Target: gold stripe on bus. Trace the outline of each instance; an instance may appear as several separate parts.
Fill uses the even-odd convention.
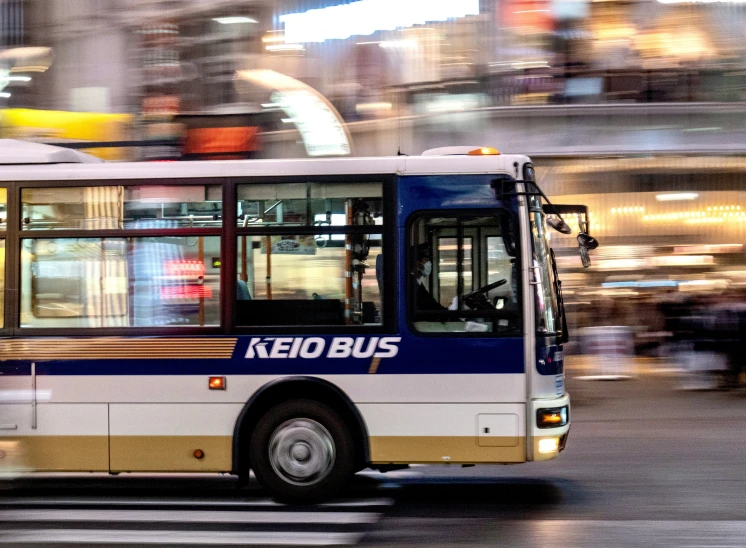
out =
[[[4,465],[11,469],[39,472],[109,472],[109,438],[105,436],[34,436],[0,437],[0,450],[4,451],[7,459]]]
[[[229,472],[232,466],[232,436],[110,436],[110,467],[112,472]],[[195,451],[200,451],[200,457],[195,456]]]
[[[517,463],[526,462],[525,437],[491,437],[489,442],[495,444],[491,446],[480,446],[476,436],[370,436],[370,452],[371,462],[378,464],[449,463]]]
[[[230,472],[232,464],[232,436],[111,436],[105,436],[32,436],[0,437],[0,447],[8,456],[7,467],[32,472],[167,472]],[[199,459],[194,453],[200,450]]]
[[[237,338],[205,339],[191,338],[187,339],[173,338],[164,339],[114,338],[103,337],[87,339],[34,339],[4,340],[0,341],[0,360],[46,360],[129,359],[231,359],[236,345]]]

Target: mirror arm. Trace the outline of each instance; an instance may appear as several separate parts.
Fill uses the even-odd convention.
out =
[[[543,192],[535,181],[526,181],[526,183],[533,185],[537,192],[545,201],[552,209],[554,214],[564,223],[566,222],[555,206]]]

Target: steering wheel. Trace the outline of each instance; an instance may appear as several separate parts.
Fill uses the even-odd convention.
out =
[[[463,303],[473,310],[494,310],[495,306],[488,299],[487,295],[490,291],[507,283],[508,279],[501,279],[473,291],[464,295],[463,296]]]

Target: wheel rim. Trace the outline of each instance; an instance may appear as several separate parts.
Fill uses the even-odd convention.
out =
[[[275,430],[270,439],[269,446],[269,459],[274,472],[285,481],[297,485],[312,485],[321,481],[331,472],[335,461],[335,448],[333,438],[324,426],[314,420],[302,418],[286,421]]]

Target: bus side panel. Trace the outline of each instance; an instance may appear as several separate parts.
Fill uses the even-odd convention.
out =
[[[88,472],[104,472],[109,470],[108,426],[107,421],[107,404],[39,403],[36,412],[37,429],[32,427],[31,403],[23,404],[0,404],[0,415],[4,432],[0,438],[0,448],[4,455],[18,455],[9,463],[3,462],[0,471],[5,471],[6,465],[16,471],[23,470],[61,472],[81,471]]]
[[[70,448],[53,452],[34,446],[29,448],[34,455],[46,455],[45,459],[32,462],[35,470],[108,470],[107,429],[111,432],[111,471],[217,472],[231,470],[231,447],[233,428],[246,400],[265,385],[299,369],[310,375],[314,365],[306,364],[307,369],[288,360],[247,360],[241,351],[231,360],[207,364],[199,371],[187,371],[177,362],[162,360],[142,363],[155,374],[121,374],[112,361],[91,376],[91,366],[80,362],[55,368],[57,373],[38,377],[41,391],[49,395],[48,408],[62,410],[85,397],[91,402],[81,407],[97,413],[76,418],[68,416],[78,427],[97,428],[103,435],[97,438],[99,450],[91,450],[90,439],[68,436],[71,426],[50,421],[45,413],[39,415],[39,432],[49,431]],[[445,360],[436,370],[451,364],[450,374],[430,374],[427,361],[410,364],[421,372],[395,374],[396,369],[405,370],[405,362],[381,359],[378,372],[369,373],[370,360],[365,359],[365,373],[314,375],[338,386],[360,410],[369,432],[375,462],[443,462],[442,457],[450,455],[452,462],[516,462],[523,458],[513,439],[519,437],[518,447],[522,447],[524,404],[505,404],[501,402],[520,402],[525,381],[524,374],[490,371],[483,365],[482,373],[458,373],[459,360]],[[210,375],[226,375],[226,390],[208,390],[208,380]],[[271,366],[276,375],[251,374]],[[465,351],[461,358],[480,364]],[[480,427],[480,418],[490,430],[485,434]],[[356,369],[354,361],[340,368]],[[100,464],[90,465],[87,460],[95,457]],[[205,455],[201,459],[194,456],[198,449]],[[17,405],[30,413],[31,405]]]
[[[524,462],[526,458],[525,443],[525,404],[406,404],[363,404],[359,406],[369,430],[370,438],[371,461],[375,463],[441,463],[445,462],[466,463]]]
[[[110,404],[111,450],[111,470],[149,472],[157,471],[180,472],[217,472],[230,470],[232,459],[232,435],[235,422],[243,406],[238,403],[209,403],[189,404],[145,403],[133,404]]]

